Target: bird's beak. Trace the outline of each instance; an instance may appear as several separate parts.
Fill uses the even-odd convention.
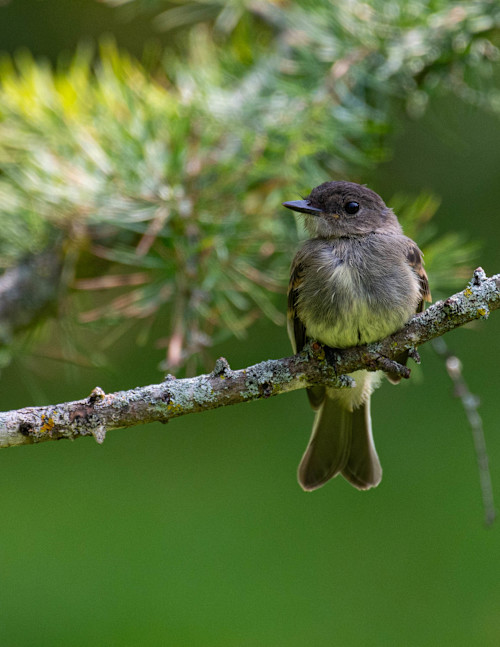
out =
[[[305,200],[298,200],[296,201],[290,201],[282,203],[285,207],[295,211],[312,215],[318,216],[322,214],[322,210],[314,207],[310,205],[309,201]]]

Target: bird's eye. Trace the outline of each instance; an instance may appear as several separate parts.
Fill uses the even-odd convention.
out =
[[[358,212],[358,211],[360,207],[359,203],[358,203],[354,201],[348,201],[344,206],[344,208],[347,214],[352,215],[353,215]]]

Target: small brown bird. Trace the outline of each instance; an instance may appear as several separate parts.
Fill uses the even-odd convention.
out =
[[[415,242],[404,236],[396,216],[377,194],[366,187],[353,183],[340,181],[324,183],[315,188],[306,199],[282,203],[286,207],[306,215],[305,225],[311,236],[297,253],[292,264],[288,295],[288,330],[294,352],[299,352],[308,340],[314,340],[333,348],[344,348],[371,343],[380,340],[402,328],[414,313],[424,311],[424,301],[431,301],[428,279],[423,267],[422,254]],[[382,479],[382,470],[372,437],[370,410],[370,396],[381,380],[381,374],[360,369],[352,374],[356,386],[349,389],[318,387],[308,389],[309,400],[316,413],[311,438],[298,469],[298,481],[305,491],[317,489],[340,473],[355,487],[362,490],[377,486]],[[396,384],[400,379],[398,375],[388,374],[389,380]],[[408,352],[396,359],[403,364],[407,362]]]

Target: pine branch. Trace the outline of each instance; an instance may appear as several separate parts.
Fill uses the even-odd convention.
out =
[[[417,347],[475,319],[488,317],[490,311],[500,308],[500,273],[488,279],[483,270],[478,267],[467,289],[429,307],[424,313],[414,316],[402,330],[379,342],[366,346],[340,350],[325,349],[317,343],[309,344],[303,352],[291,357],[265,361],[247,368],[233,371],[225,359],[218,359],[212,373],[182,380],[169,375],[163,383],[109,394],[96,387],[87,399],[52,406],[30,407],[0,414],[0,447],[37,443],[44,441],[93,435],[98,442],[103,442],[107,431],[157,421],[165,423],[171,419],[183,415],[268,397],[318,384],[346,388],[351,386],[352,380],[347,374],[359,369],[397,371],[405,378],[410,377],[410,370],[393,362],[396,356],[406,349],[419,362]]]
[[[27,327],[36,319],[40,318],[44,311],[52,307],[56,300],[60,287],[60,280],[62,269],[62,262],[58,248],[29,256],[17,265],[6,270],[0,277],[0,345],[7,345],[15,333]]]

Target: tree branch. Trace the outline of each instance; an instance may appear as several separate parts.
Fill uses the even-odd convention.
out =
[[[402,330],[379,342],[370,345],[340,350],[325,349],[317,343],[309,344],[300,354],[277,360],[268,360],[247,368],[233,371],[223,357],[218,360],[212,373],[191,378],[179,379],[169,375],[163,383],[109,394],[96,387],[87,399],[52,406],[30,407],[0,414],[0,447],[37,443],[44,441],[93,435],[98,442],[103,442],[107,431],[157,421],[165,423],[172,419],[186,414],[214,409],[223,406],[265,398],[314,385],[323,384],[340,388],[349,388],[353,381],[347,374],[359,369],[396,371],[408,379],[410,370],[395,363],[394,359],[404,350],[409,350],[415,360],[419,361],[416,347],[478,318],[486,319],[490,311],[500,308],[500,273],[488,279],[483,270],[478,267],[467,289],[429,307],[425,312],[414,316]]]

